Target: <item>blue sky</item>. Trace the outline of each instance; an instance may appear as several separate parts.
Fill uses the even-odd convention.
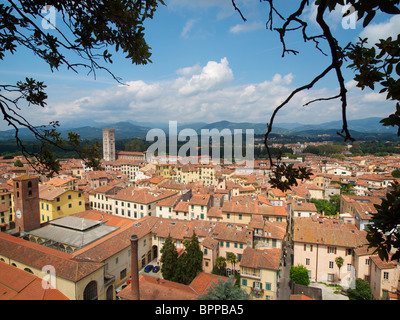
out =
[[[274,108],[289,95],[293,89],[310,81],[329,64],[329,59],[322,55],[311,43],[305,45],[299,32],[287,36],[288,46],[301,52],[297,55],[288,55],[282,58],[282,48],[277,32],[266,30],[268,7],[267,3],[254,0],[237,0],[237,4],[248,21],[244,22],[228,0],[169,0],[157,10],[153,19],[146,22],[146,39],[152,50],[152,64],[141,66],[133,65],[119,53],[113,57],[114,63],[106,66],[127,85],[119,85],[106,72],[99,72],[96,79],[82,70],[79,74],[63,69],[52,73],[47,65],[24,49],[4,60],[0,73],[1,83],[12,83],[29,76],[44,82],[48,87],[48,105],[45,109],[29,107],[23,109],[24,115],[37,125],[57,120],[66,125],[99,124],[130,120],[141,122],[213,122],[222,120],[256,122],[268,122]],[[301,105],[315,98],[334,96],[339,92],[333,73],[313,89],[300,94],[278,114],[276,122],[295,122],[310,124],[341,119],[340,100],[310,104],[307,108]],[[361,22],[357,22],[354,29],[344,29],[342,22],[340,7],[327,18],[334,34],[343,46],[359,36],[367,36],[374,39],[400,32],[400,22],[398,17],[379,15],[374,23],[364,29]],[[383,96],[370,91],[362,91],[355,87],[350,70],[344,70],[349,102],[348,118],[384,117],[394,111],[394,103],[387,103]],[[304,18],[309,24],[310,35],[318,31],[312,17],[316,14],[312,5],[304,14]],[[277,2],[283,14],[290,12],[299,1],[289,0]],[[281,21],[275,17],[276,26],[281,26]],[[0,129],[6,129],[4,125],[0,123]]]

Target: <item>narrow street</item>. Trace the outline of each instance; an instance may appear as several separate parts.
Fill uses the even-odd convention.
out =
[[[290,299],[291,289],[289,283],[290,285],[290,269],[293,262],[293,250],[290,245],[290,241],[287,241],[286,250],[286,257],[285,262],[282,266],[281,274],[280,275],[279,286],[277,295],[277,299],[280,300],[288,300]]]

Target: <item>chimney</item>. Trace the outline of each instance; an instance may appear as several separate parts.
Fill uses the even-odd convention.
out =
[[[131,277],[132,281],[131,282],[131,286],[132,300],[140,300],[139,284],[138,263],[138,238],[136,235],[132,235],[131,238]]]

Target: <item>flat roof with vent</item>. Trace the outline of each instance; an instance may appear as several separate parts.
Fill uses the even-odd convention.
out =
[[[67,216],[48,222],[52,225],[66,228],[75,230],[84,231],[93,227],[101,224],[101,221],[88,219],[72,216]]]
[[[61,244],[71,246],[75,248],[81,248],[105,236],[118,229],[118,227],[105,224],[101,221],[88,219],[72,216],[67,216],[49,222],[49,224],[43,227],[29,232],[29,235],[41,238],[43,242],[39,242],[39,244],[47,245],[57,249],[57,244]]]

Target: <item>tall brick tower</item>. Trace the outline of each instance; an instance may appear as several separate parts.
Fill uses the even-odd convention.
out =
[[[15,226],[16,230],[20,231],[30,231],[36,229],[40,227],[40,219],[39,196],[38,177],[24,175],[13,179],[14,204],[15,218]]]
[[[106,161],[115,161],[116,159],[115,146],[115,130],[113,129],[103,129],[103,159]]]

